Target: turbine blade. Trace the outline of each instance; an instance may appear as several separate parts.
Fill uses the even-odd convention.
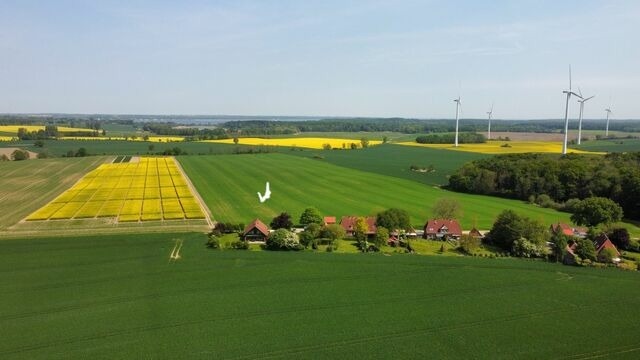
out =
[[[572,89],[572,78],[571,69],[571,65],[569,65],[569,89],[570,93]]]
[[[580,97],[582,97],[582,93],[580,87],[578,87],[578,92],[580,95]]]

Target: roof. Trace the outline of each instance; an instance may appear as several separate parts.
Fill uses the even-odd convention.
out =
[[[573,227],[565,223],[558,223],[556,224],[552,224],[551,226],[551,230],[555,233],[560,233],[560,231],[563,235],[570,236],[582,236],[587,233],[588,229],[583,227]]]
[[[325,216],[323,220],[326,225],[332,224],[336,224],[336,217],[332,216]]]
[[[269,229],[261,220],[257,219],[254,219],[250,224],[246,226],[243,232],[243,236],[245,235],[254,228],[255,228],[263,234],[263,235],[268,236],[269,234]]]
[[[345,231],[349,232],[354,230],[356,222],[359,217],[357,216],[344,216],[341,220],[340,225],[343,227]],[[365,221],[368,225],[368,229],[367,234],[375,234],[377,230],[376,221],[376,217],[365,217]]]
[[[607,248],[611,248],[612,249],[616,252],[617,256],[621,256],[618,250],[614,244],[613,244],[605,233],[601,233],[594,241],[594,246],[598,254],[603,250]]]
[[[478,237],[483,237],[482,233],[476,228],[474,227],[469,231],[469,235],[471,236]]]
[[[446,231],[449,234],[461,236],[462,234],[461,227],[457,220],[451,219],[433,219],[429,220],[425,226],[424,230],[426,234],[437,234],[441,229]]]

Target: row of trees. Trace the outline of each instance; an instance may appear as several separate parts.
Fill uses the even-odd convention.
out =
[[[636,220],[640,220],[640,152],[621,154],[611,154],[600,156],[571,154],[563,156],[548,154],[520,154],[500,155],[467,163],[450,176],[448,186],[453,190],[472,193],[485,194],[516,198],[524,200],[535,199],[541,196],[547,196],[562,209],[564,204],[591,197],[604,197],[612,200],[621,206],[626,217]]]
[[[415,140],[417,143],[426,144],[449,144],[454,143],[455,139],[455,134],[429,134],[431,135],[418,136]],[[463,132],[459,134],[459,143],[463,144],[466,143],[486,143],[486,137],[481,134],[473,132]]]

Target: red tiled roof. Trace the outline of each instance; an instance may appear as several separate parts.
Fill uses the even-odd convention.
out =
[[[553,232],[557,233],[561,231],[563,235],[570,236],[578,236],[581,234],[586,234],[588,230],[587,228],[581,227],[572,227],[569,225],[565,223],[556,223],[558,224],[553,224],[552,223],[551,228]]]
[[[614,249],[618,257],[620,254],[617,248],[616,247],[610,240],[606,234],[603,233],[597,237],[594,241],[594,246],[596,250],[597,255],[598,254],[603,250],[607,248],[609,248]]]
[[[269,229],[262,221],[258,219],[254,219],[250,224],[246,226],[243,232],[243,236],[245,235],[254,228],[258,229],[263,235],[268,236],[269,234]]]
[[[323,220],[325,225],[334,224],[336,224],[336,217],[330,216],[325,216]]]
[[[433,235],[439,232],[443,227],[447,227],[447,232],[448,234],[461,236],[462,234],[461,227],[457,220],[447,219],[434,219],[428,221],[424,228],[425,234],[429,235]]]
[[[343,216],[340,224],[346,232],[353,232],[356,222],[359,217],[355,216]],[[367,234],[375,234],[377,230],[376,223],[376,217],[366,217],[365,220],[368,226],[368,230]]]
[[[482,233],[476,228],[474,227],[469,231],[469,235],[475,237],[483,237]]]

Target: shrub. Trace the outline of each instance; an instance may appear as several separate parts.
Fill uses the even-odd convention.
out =
[[[303,248],[295,234],[288,230],[282,228],[272,232],[266,242],[266,248],[270,250],[302,250]]]
[[[206,244],[207,247],[213,249],[220,249],[220,242],[218,238],[216,236],[210,235],[208,240]]]
[[[459,248],[463,251],[468,254],[472,254],[473,253],[480,247],[481,243],[481,239],[477,238],[474,237],[467,234],[462,236],[459,241]]]
[[[246,241],[242,240],[238,240],[236,241],[231,243],[231,247],[234,249],[242,250],[246,250],[249,249],[249,243]]]

